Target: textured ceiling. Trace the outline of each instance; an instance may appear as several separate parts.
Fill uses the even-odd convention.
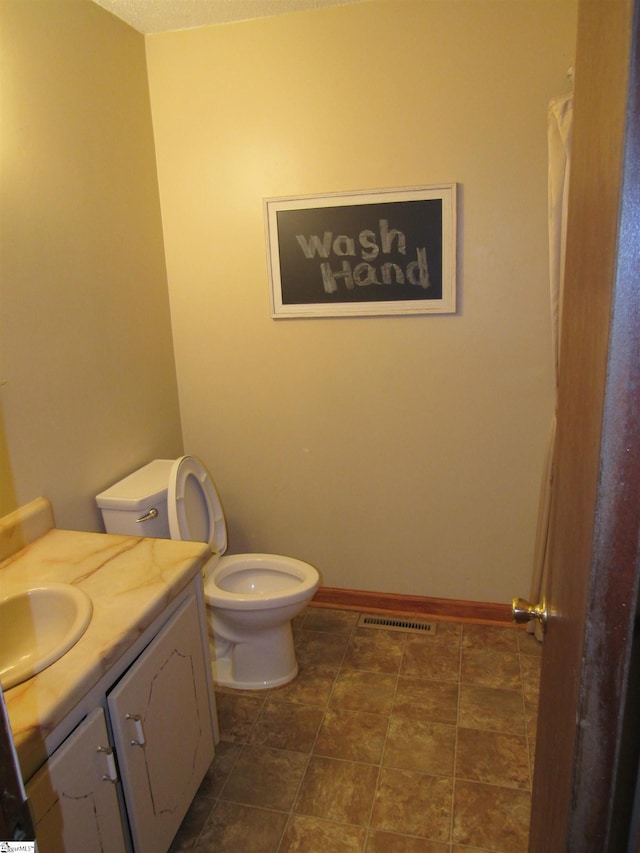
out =
[[[367,0],[93,0],[143,34],[180,30],[229,22],[264,17],[301,10],[359,2]]]

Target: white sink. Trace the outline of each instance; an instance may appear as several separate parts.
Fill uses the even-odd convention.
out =
[[[72,647],[85,632],[91,619],[93,606],[90,597],[77,587],[67,584],[47,582],[0,598],[0,682],[4,691],[21,683],[54,663]]]

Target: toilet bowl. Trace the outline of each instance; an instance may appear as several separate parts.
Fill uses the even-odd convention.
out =
[[[221,557],[205,574],[204,589],[215,653],[216,680],[219,684],[254,689],[279,686],[292,680],[299,671],[294,650],[291,621],[306,605],[317,589],[319,580],[316,570],[305,562],[291,558],[266,554],[238,554]]]
[[[213,482],[203,463],[195,457],[185,456],[175,460],[155,460],[98,495],[96,500],[101,511],[107,532],[207,542],[213,554],[203,569],[204,589],[211,643],[213,678],[218,685],[244,689],[263,689],[283,685],[296,677],[298,670],[294,647],[291,620],[303,610],[318,588],[319,576],[315,567],[298,559],[270,554],[237,554],[224,556],[227,548],[227,529],[221,503]]]

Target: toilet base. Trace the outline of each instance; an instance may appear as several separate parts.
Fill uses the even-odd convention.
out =
[[[216,686],[245,690],[261,690],[282,686],[293,680],[298,675],[298,664],[296,660],[290,621],[287,623],[261,631],[252,641],[231,642],[217,635],[210,639],[211,662],[213,679]]]
[[[212,675],[215,686],[222,687],[227,687],[242,690],[258,690],[272,688],[282,686],[295,679],[298,673],[298,667],[296,663],[294,671],[279,679],[271,680],[267,683],[262,681],[258,682],[240,682],[233,679],[231,663],[230,659],[215,659],[212,653],[212,665],[211,663]]]

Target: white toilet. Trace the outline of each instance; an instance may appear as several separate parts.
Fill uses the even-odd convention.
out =
[[[203,463],[195,457],[184,456],[176,460],[155,460],[117,483],[96,497],[108,533],[208,542],[213,555],[204,568],[204,588],[212,646],[213,677],[217,684],[242,689],[261,689],[279,686],[291,681],[298,671],[290,622],[310,601],[319,585],[318,571],[308,563],[296,559],[270,554],[242,554],[223,556],[227,548],[227,530],[221,503],[213,482]]]

